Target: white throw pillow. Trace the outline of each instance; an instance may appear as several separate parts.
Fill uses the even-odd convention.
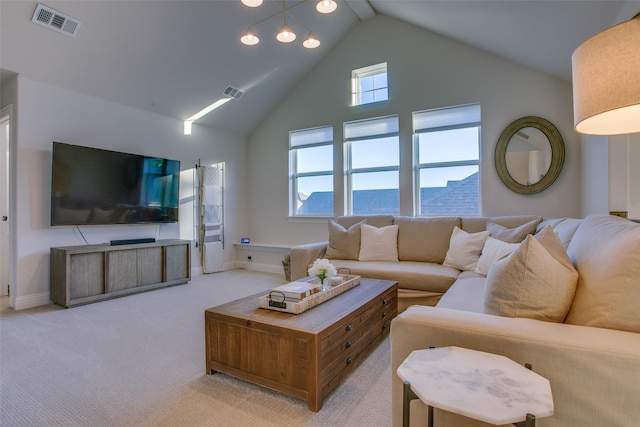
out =
[[[445,258],[443,265],[463,271],[474,271],[475,269],[483,247],[490,233],[486,231],[475,233],[468,233],[456,226],[453,231],[450,241],[450,245]]]
[[[476,267],[475,272],[487,276],[489,269],[493,263],[502,259],[509,255],[519,247],[520,243],[508,243],[492,237],[488,237],[485,243]]]
[[[394,225],[386,226],[381,228],[377,228],[363,223],[361,226],[361,240],[359,256],[359,261],[398,261],[398,248],[397,244],[398,226]]]

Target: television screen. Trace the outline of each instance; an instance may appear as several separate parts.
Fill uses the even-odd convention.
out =
[[[178,221],[180,161],[171,160],[54,142],[52,160],[51,221],[51,225],[77,225],[163,223]]]

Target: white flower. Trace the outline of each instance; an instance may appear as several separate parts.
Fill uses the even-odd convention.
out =
[[[320,258],[315,260],[313,264],[308,270],[308,274],[312,276],[316,276],[323,280],[326,278],[331,278],[337,274],[335,267],[331,264],[329,260],[324,258]]]

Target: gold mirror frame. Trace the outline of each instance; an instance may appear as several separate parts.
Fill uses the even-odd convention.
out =
[[[563,139],[558,130],[552,123],[543,118],[535,116],[527,116],[514,121],[507,126],[499,137],[495,150],[494,160],[497,173],[502,182],[510,189],[515,192],[522,194],[532,194],[540,192],[549,187],[557,178],[561,171],[564,162],[565,150]],[[548,140],[551,146],[551,162],[548,170],[541,180],[533,184],[525,185],[518,182],[512,177],[507,168],[506,159],[506,155],[507,147],[513,136],[522,129],[528,127],[532,127],[537,129],[544,133]]]

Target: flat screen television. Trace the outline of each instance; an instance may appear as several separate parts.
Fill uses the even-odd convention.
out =
[[[63,143],[53,142],[51,193],[51,226],[159,223],[178,222],[180,161],[132,154]]]

